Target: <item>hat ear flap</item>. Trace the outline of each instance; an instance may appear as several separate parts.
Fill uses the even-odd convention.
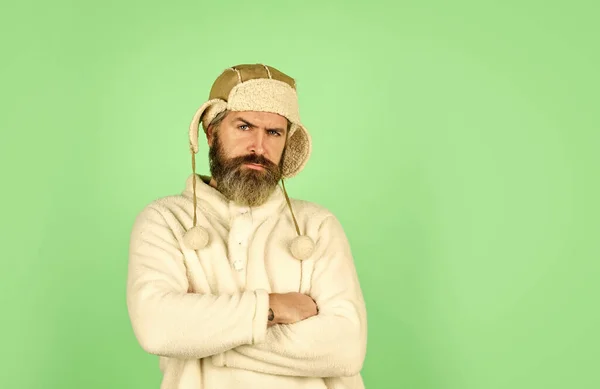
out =
[[[308,160],[312,150],[312,140],[310,135],[304,127],[293,122],[290,131],[290,135],[283,163],[282,173],[285,178],[290,178],[298,174],[305,166]]]
[[[189,131],[189,141],[191,150],[194,154],[198,152],[198,142],[200,122],[206,123],[210,123],[218,113],[225,111],[227,108],[227,103],[221,99],[212,99],[203,104],[196,112],[190,124]]]

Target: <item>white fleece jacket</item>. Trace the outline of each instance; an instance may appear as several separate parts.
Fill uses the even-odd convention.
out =
[[[127,306],[135,335],[144,350],[159,357],[163,377],[161,389],[301,389],[363,389],[364,385],[360,373],[366,353],[367,331],[366,310],[348,241],[340,223],[329,211],[313,203],[291,199],[293,210],[302,232],[312,237],[316,245],[314,255],[305,261],[297,261],[289,252],[289,244],[297,234],[282,191],[278,187],[265,205],[254,208],[241,207],[230,202],[215,189],[207,184],[207,177],[197,176],[198,224],[209,230],[210,240],[208,246],[197,251],[186,248],[183,243],[184,232],[193,224],[192,181],[191,175],[182,194],[159,199],[146,206],[136,218],[131,235],[127,289]],[[310,295],[319,307],[318,315],[294,324],[267,327],[269,302],[268,293],[300,292]]]

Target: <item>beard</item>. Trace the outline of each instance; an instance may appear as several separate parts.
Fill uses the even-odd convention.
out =
[[[246,206],[258,206],[264,204],[273,192],[282,176],[281,162],[279,166],[260,155],[252,154],[232,158],[228,158],[225,154],[221,142],[215,132],[213,147],[210,148],[209,155],[209,163],[211,173],[217,184],[217,189],[228,199],[238,204]],[[264,170],[256,170],[242,166],[246,163],[263,165]]]

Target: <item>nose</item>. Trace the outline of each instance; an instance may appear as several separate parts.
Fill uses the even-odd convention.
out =
[[[263,155],[265,152],[264,141],[265,143],[265,136],[263,132],[264,131],[254,131],[250,144],[249,149],[250,152],[254,154]]]

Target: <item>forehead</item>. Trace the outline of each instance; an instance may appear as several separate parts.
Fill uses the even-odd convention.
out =
[[[231,121],[245,121],[259,127],[266,127],[270,128],[274,127],[287,128],[288,120],[283,116],[278,114],[267,112],[245,111],[233,111],[228,114],[228,119]]]

